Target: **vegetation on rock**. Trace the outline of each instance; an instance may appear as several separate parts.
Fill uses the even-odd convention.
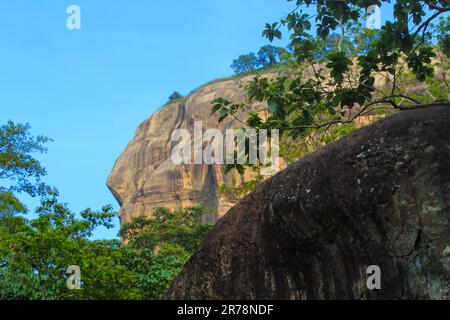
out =
[[[379,31],[363,27],[363,23],[367,16],[366,10],[369,5],[381,5],[387,1],[371,1],[363,0],[353,1],[297,0],[292,12],[278,22],[266,25],[263,35],[271,41],[282,36],[281,27],[287,28],[290,38],[289,49],[284,62],[292,67],[287,72],[271,78],[258,74],[247,86],[247,102],[237,103],[220,97],[214,100],[212,112],[220,114],[220,122],[229,117],[235,118],[243,110],[251,110],[253,105],[263,102],[269,105],[269,116],[265,119],[255,112],[240,121],[249,127],[259,129],[279,129],[283,138],[298,140],[320,131],[332,129],[339,125],[353,123],[360,117],[389,109],[394,111],[426,106],[431,103],[447,103],[450,97],[449,76],[448,33],[450,21],[444,14],[450,11],[450,3],[446,0],[421,1],[397,0],[394,6],[394,20],[386,23]],[[303,9],[316,6],[316,14],[303,13]],[[239,165],[233,167],[242,172],[243,168]]]
[[[258,69],[266,69],[271,67],[280,62],[285,50],[282,48],[276,47],[272,45],[266,45],[261,47],[257,54],[252,52],[247,54],[241,55],[236,59],[232,63],[231,67],[236,74],[247,73],[254,71]]]

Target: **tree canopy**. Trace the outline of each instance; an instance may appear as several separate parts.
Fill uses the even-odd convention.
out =
[[[279,63],[284,52],[283,48],[272,46],[274,45],[266,45],[261,47],[257,54],[251,52],[247,54],[241,55],[236,59],[232,63],[231,67],[236,74],[247,73],[251,72],[258,69],[267,68]]]
[[[122,227],[121,234],[129,236],[126,245],[118,240],[90,240],[95,229],[101,226],[108,228],[112,227],[112,219],[116,214],[109,205],[98,211],[87,209],[77,215],[65,205],[53,200],[46,200],[35,210],[39,217],[30,221],[20,216],[8,216],[0,219],[0,299],[137,299],[157,299],[162,297],[168,288],[173,278],[179,273],[189,257],[198,247],[201,241],[211,229],[210,225],[201,224],[199,218],[206,210],[200,206],[172,212],[163,208],[157,208],[155,218],[138,217]],[[81,287],[77,289],[69,289],[67,285],[69,278],[68,267],[74,265],[80,268]]]
[[[247,119],[239,119],[249,127],[259,129],[279,129],[282,135],[297,139],[314,130],[329,128],[334,125],[352,123],[359,117],[384,109],[401,110],[427,106],[434,103],[448,103],[450,89],[448,81],[449,63],[449,18],[444,14],[450,11],[449,0],[429,0],[425,1],[397,0],[394,5],[393,20],[387,22],[378,31],[364,27],[368,9],[372,5],[380,6],[390,1],[384,0],[327,1],[323,0],[287,0],[293,3],[293,10],[278,22],[267,23],[262,33],[270,42],[288,35],[290,43],[286,61],[291,67],[289,71],[270,78],[258,74],[247,86],[247,102],[237,103],[219,97],[213,101],[213,113],[221,113],[220,122],[229,116],[235,117],[242,110],[251,110],[253,103],[266,102],[269,107],[269,117],[262,119],[259,114],[251,112]],[[315,9],[315,14],[309,13],[308,7]]]
[[[252,52],[247,54],[241,55],[236,59],[233,62],[231,66],[235,73],[239,74],[240,73],[244,73],[249,72],[257,68],[259,64],[258,58],[255,53]]]
[[[262,47],[259,49],[258,54],[259,63],[262,68],[268,67],[280,62],[280,58],[284,51],[282,48],[273,46],[274,45],[266,45]]]
[[[139,217],[122,226],[121,235],[127,239],[126,244],[118,240],[92,240],[93,232],[100,227],[111,228],[113,219],[117,214],[109,204],[98,211],[88,209],[75,213],[65,204],[59,202],[57,191],[43,183],[41,179],[46,173],[45,168],[33,157],[35,153],[42,153],[47,150],[45,144],[49,139],[42,136],[31,136],[29,125],[16,124],[10,121],[0,128],[0,171],[5,183],[0,190],[0,299],[159,299],[165,293],[171,281],[181,270],[186,261],[198,246],[212,226],[201,224],[201,216],[209,211],[199,206],[173,212],[163,208],[156,209],[154,218]],[[34,211],[36,218],[28,219],[22,214],[28,211],[16,195],[24,193],[41,198],[41,205]],[[76,266],[80,272],[80,289],[69,288],[68,283],[73,275],[68,266]]]
[[[27,209],[23,203],[17,198],[17,194],[25,193],[32,197],[41,197],[45,198],[57,195],[57,190],[42,182],[42,178],[47,174],[41,163],[33,156],[36,154],[41,154],[47,151],[45,144],[51,140],[44,136],[40,135],[35,137],[31,135],[29,124],[17,124],[12,121],[9,121],[0,127],[0,181],[2,181],[2,185],[0,185],[0,217],[3,215],[11,215],[15,213],[26,213]]]

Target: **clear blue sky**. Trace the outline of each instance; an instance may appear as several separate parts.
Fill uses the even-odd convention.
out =
[[[87,207],[95,209],[109,203],[120,209],[104,183],[115,161],[131,138],[137,126],[163,104],[175,89],[184,94],[210,80],[232,74],[230,64],[239,54],[255,51],[268,42],[260,36],[265,22],[276,21],[292,9],[292,3],[281,0],[107,0],[23,0],[3,1],[0,13],[0,124],[9,120],[31,123],[33,134],[43,134],[54,139],[47,155],[40,157],[48,172],[47,182],[60,190],[62,200],[78,211]],[[81,7],[81,30],[66,29],[67,8],[71,3]],[[96,233],[95,238],[114,238],[118,230],[118,219],[114,230],[101,230]]]

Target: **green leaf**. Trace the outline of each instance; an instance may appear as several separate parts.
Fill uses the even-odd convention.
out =
[[[278,102],[275,100],[272,99],[268,101],[269,110],[270,112],[275,113],[277,111],[278,107]]]

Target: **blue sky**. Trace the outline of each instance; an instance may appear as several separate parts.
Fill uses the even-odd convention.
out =
[[[276,21],[292,9],[292,3],[280,0],[175,0],[171,1],[163,0],[23,0],[3,1],[0,13],[0,124],[10,119],[17,122],[30,122],[33,134],[43,134],[54,139],[42,161],[48,172],[47,182],[59,189],[62,201],[67,203],[76,211],[89,207],[95,209],[109,203],[120,209],[104,183],[115,161],[131,138],[138,125],[166,102],[169,95],[176,90],[184,94],[208,81],[232,74],[230,63],[240,54],[256,50],[268,42],[260,36],[265,23]],[[66,29],[67,7],[76,3],[81,9],[81,30]],[[95,238],[114,238],[119,230],[117,221],[114,230],[98,230]],[[30,208],[35,203],[28,201]]]
[[[14,1],[1,1],[0,20],[0,124],[10,119],[17,122],[30,122],[33,134],[43,134],[54,139],[47,154],[40,158],[48,172],[47,182],[57,187],[61,194],[61,200],[77,211],[86,207],[97,208],[110,202],[118,209],[117,204],[105,185],[107,177],[115,161],[131,138],[137,126],[163,104],[175,89],[184,94],[210,80],[231,74],[230,63],[240,54],[256,50],[267,41],[260,37],[265,22],[279,19],[291,7],[287,1],[273,0],[193,0],[189,1],[145,0],[71,0],[18,0]],[[71,3],[81,7],[81,30],[66,29],[67,8]],[[114,238],[118,230],[118,219],[117,228],[110,230],[98,230],[96,238]],[[35,203],[28,200],[30,208]]]

